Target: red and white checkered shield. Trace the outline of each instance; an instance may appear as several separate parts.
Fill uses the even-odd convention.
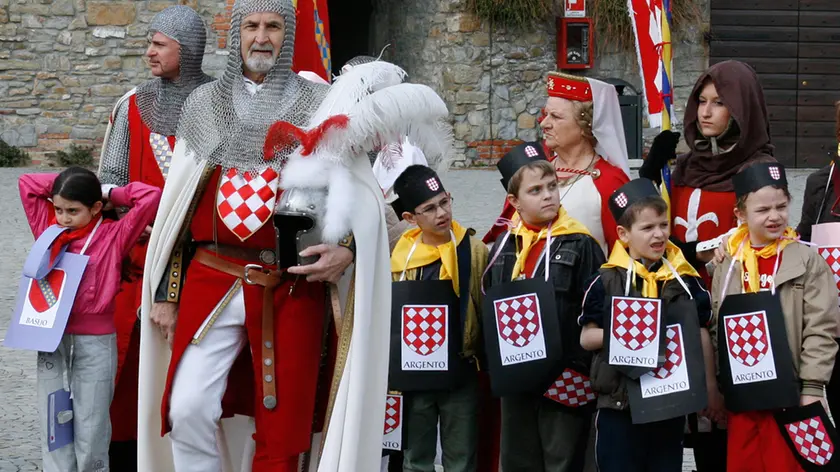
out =
[[[738,362],[748,367],[752,367],[759,363],[766,355],[769,347],[765,312],[733,316],[725,319],[726,336],[729,352]]]
[[[399,426],[401,422],[402,401],[402,397],[398,395],[388,395],[386,399],[386,407],[384,425],[384,434],[386,435],[396,430]]]
[[[820,466],[827,464],[832,458],[834,450],[834,445],[827,433],[826,428],[820,416],[811,418],[786,425],[785,429],[791,440],[793,441],[795,450],[803,457],[813,464]]]
[[[274,211],[278,195],[279,175],[274,169],[269,168],[256,176],[249,173],[241,174],[235,169],[230,169],[222,176],[216,201],[219,215],[227,228],[243,241],[249,238],[261,228],[270,218]]]
[[[633,351],[641,350],[657,340],[657,326],[661,301],[657,299],[630,299],[622,297],[613,297],[613,324],[612,329],[614,337],[625,347]]]
[[[781,173],[779,167],[774,166],[770,166],[769,169],[770,176],[775,180],[780,180],[781,176]]]
[[[55,268],[43,278],[39,280],[32,280],[30,285],[29,296],[29,302],[34,310],[39,313],[43,313],[47,311],[55,305],[60,297],[65,275],[65,271]]]
[[[581,407],[595,400],[596,396],[592,389],[590,379],[574,370],[567,368],[561,375],[544,394],[545,397],[564,405],[571,407]]]
[[[840,306],[840,247],[821,247],[819,250],[820,255],[824,258],[832,270],[837,288],[838,288],[838,303]]]
[[[499,333],[502,339],[509,344],[520,348],[528,345],[539,333],[541,324],[538,295],[532,293],[494,301],[495,314]]]
[[[665,355],[666,359],[665,363],[659,368],[652,372],[653,376],[660,379],[667,379],[677,371],[684,361],[684,354],[683,343],[680,332],[676,326],[670,326],[666,332],[666,351]]]
[[[403,310],[403,339],[406,345],[413,351],[423,356],[428,355],[438,350],[444,343],[446,339],[446,325],[448,317],[448,305],[404,305]]]

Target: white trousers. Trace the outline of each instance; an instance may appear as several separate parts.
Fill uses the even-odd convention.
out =
[[[174,463],[176,472],[221,472],[223,468],[223,458],[217,438],[222,410],[221,401],[227,387],[228,376],[234,362],[248,341],[245,326],[245,308],[243,291],[240,287],[198,345],[189,345],[181,358],[174,377],[171,389],[169,420],[172,426],[171,436]],[[244,465],[234,464],[237,469]],[[248,466],[242,470],[251,470]]]

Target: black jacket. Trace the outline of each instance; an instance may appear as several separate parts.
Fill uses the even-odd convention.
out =
[[[832,214],[831,210],[838,198],[838,192],[829,178],[830,165],[820,169],[813,173],[807,178],[803,201],[801,219],[796,231],[801,235],[802,240],[807,241],[811,240],[812,225],[820,223],[840,222],[840,217]],[[835,172],[840,172],[840,169],[835,169]]]
[[[560,323],[564,355],[564,367],[569,367],[588,375],[592,355],[580,346],[580,328],[577,324],[577,318],[581,313],[583,300],[587,287],[586,283],[605,261],[603,252],[596,240],[589,236],[581,234],[570,234],[552,238],[550,256],[549,279],[555,289],[555,299]],[[496,242],[491,252],[491,259],[500,250],[489,270],[484,282],[486,288],[511,281],[512,272],[516,261],[516,241],[512,234],[502,249],[498,249],[504,234]],[[542,260],[536,269],[536,274],[544,274],[544,264]]]

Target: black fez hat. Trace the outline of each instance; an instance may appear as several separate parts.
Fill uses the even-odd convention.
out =
[[[645,178],[638,178],[627,183],[616,190],[611,196],[609,200],[609,208],[616,221],[620,219],[628,208],[635,203],[643,199],[650,197],[662,197],[654,182]]]
[[[500,180],[505,190],[507,190],[509,181],[520,168],[536,160],[547,160],[542,144],[538,142],[527,142],[516,146],[512,149],[497,163],[497,167],[502,176]]]
[[[732,179],[736,196],[739,198],[767,186],[788,187],[785,169],[781,163],[757,163],[743,169],[736,174]]]
[[[391,204],[398,216],[404,211],[414,213],[416,208],[428,200],[442,193],[446,192],[440,179],[436,172],[432,169],[426,166],[420,165],[411,165],[405,169],[395,181],[393,186],[394,192],[399,198]]]

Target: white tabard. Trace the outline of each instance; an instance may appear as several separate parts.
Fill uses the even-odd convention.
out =
[[[582,177],[573,184],[574,178],[570,179],[567,183],[572,185],[558,186],[561,199],[561,203],[570,216],[584,225],[598,242],[605,254],[608,254],[604,232],[601,218],[602,198],[595,185],[592,176],[587,175]]]

